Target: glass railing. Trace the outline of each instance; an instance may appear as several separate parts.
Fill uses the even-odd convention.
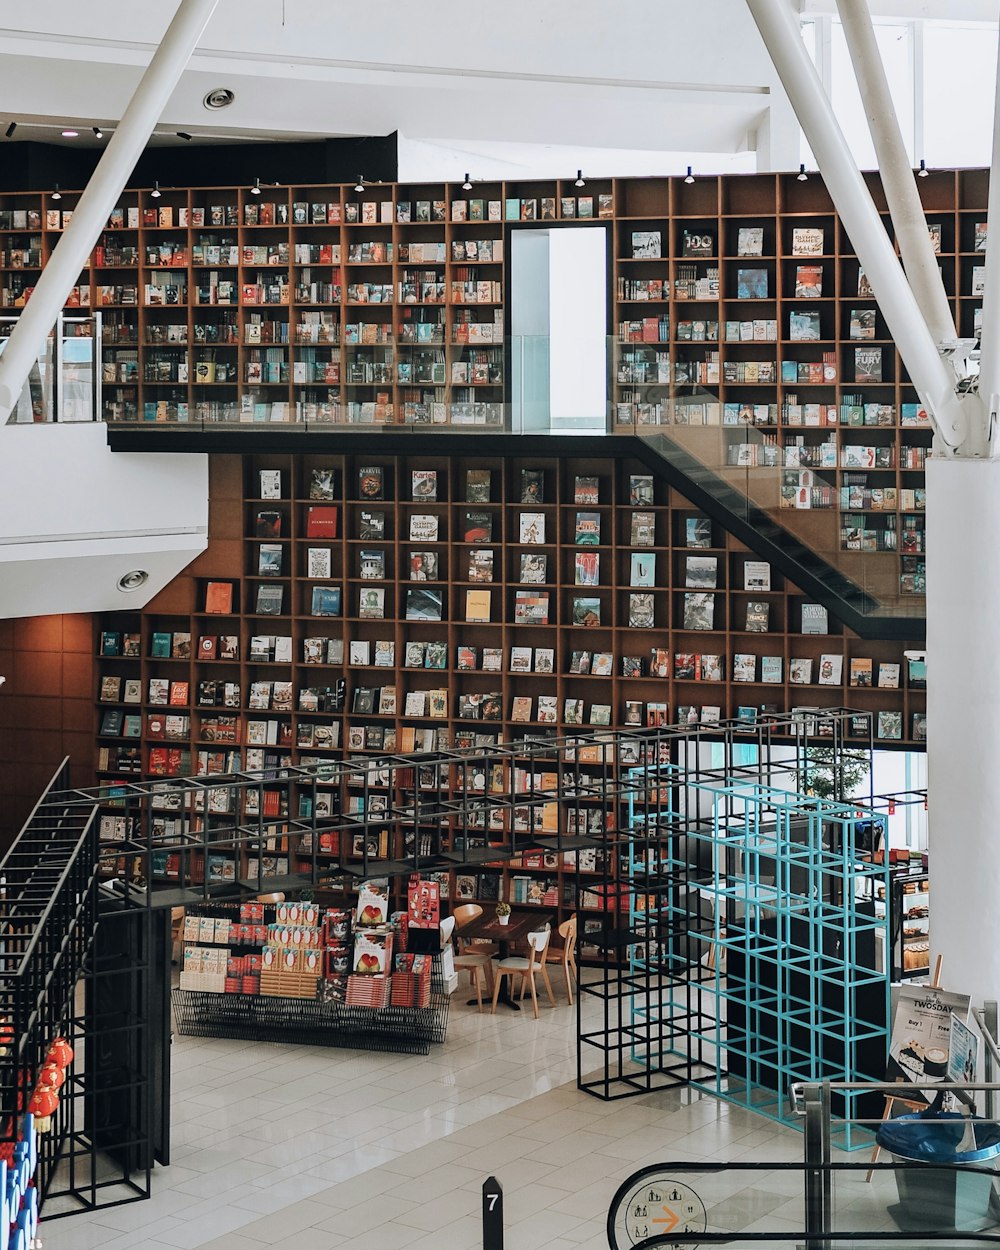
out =
[[[101,350],[101,316],[99,312],[91,315],[61,316],[39,347],[20,395],[8,419],[8,424],[91,422],[98,419],[102,410],[101,391],[101,370],[96,366]],[[17,317],[0,317],[0,356],[16,323]]]
[[[107,334],[100,350],[104,418],[116,425],[206,429],[286,426],[371,434],[372,429],[495,435],[629,434],[643,440],[647,462],[684,476],[700,506],[789,576],[810,598],[832,601],[857,619],[878,617],[901,636],[924,611],[924,465],[931,433],[916,404],[895,406],[838,390],[835,373],[813,377],[807,362],[782,362],[810,380],[777,388],[774,359],[759,384],[727,381],[722,399],[706,364],[680,360],[680,346],[658,338],[668,327],[654,318],[638,324],[643,341],[528,336],[500,337],[495,323],[454,325],[448,332],[463,341],[444,342],[445,326],[413,327],[441,339],[378,341],[343,342],[338,323],[270,323],[269,337],[301,336],[301,342],[260,342],[259,328],[229,324],[198,328],[208,339],[189,344],[187,324],[170,324],[171,309],[144,330],[150,341],[138,346]],[[751,396],[744,404],[731,401],[733,393]]]

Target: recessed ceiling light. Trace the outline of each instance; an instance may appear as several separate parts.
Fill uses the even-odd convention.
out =
[[[235,99],[235,94],[232,90],[225,88],[215,88],[208,92],[203,99],[203,106],[212,110],[218,110],[227,107],[233,103]]]
[[[124,592],[128,592],[136,590],[147,582],[149,575],[147,571],[139,569],[135,569],[124,574],[119,578],[117,583],[118,589]]]
[[[61,133],[62,137],[71,138],[78,137],[79,133],[76,129],[64,129]]]

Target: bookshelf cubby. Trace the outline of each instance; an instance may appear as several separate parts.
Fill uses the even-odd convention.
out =
[[[96,620],[97,772],[101,781],[226,772],[461,747],[632,724],[643,726],[743,717],[749,724],[794,707],[858,708],[857,743],[868,745],[870,716],[877,746],[909,743],[925,713],[925,692],[908,684],[904,642],[863,641],[830,616],[827,634],[801,633],[805,595],[632,457],[577,454],[568,439],[558,455],[413,455],[322,451],[211,456],[209,548],[141,613],[107,615]],[[450,900],[490,896],[495,887],[514,902],[545,901],[567,914],[573,907],[574,867],[540,858],[481,873],[465,868],[439,874]],[[419,791],[448,797],[514,785],[513,778],[468,778],[458,769],[417,779]],[[369,774],[337,796],[344,810],[374,811],[400,801]],[[285,827],[273,835],[274,873],[291,872],[313,852]],[[260,587],[282,591],[275,611],[261,611]],[[300,813],[269,809],[265,786],[263,820],[292,821]],[[474,621],[468,620],[469,592],[489,592]],[[602,831],[615,825],[619,814],[593,809]],[[529,591],[540,623],[527,623],[522,599]],[[402,849],[378,844],[369,853],[389,859]],[[524,542],[526,514],[540,541]],[[791,680],[809,664],[809,683]],[[439,837],[433,824],[413,836]]]

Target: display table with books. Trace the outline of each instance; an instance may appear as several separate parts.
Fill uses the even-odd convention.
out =
[[[312,903],[210,903],[191,908],[184,917],[182,970],[172,998],[176,1028],[182,1034],[428,1054],[430,1044],[446,1040],[451,982],[444,979],[440,952],[422,953],[407,950],[409,926],[407,914],[388,915],[385,892],[365,884],[354,909],[321,909]]]

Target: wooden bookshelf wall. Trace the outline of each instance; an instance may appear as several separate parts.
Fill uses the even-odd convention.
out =
[[[805,480],[812,504],[837,516],[832,538],[846,549],[899,552],[899,588],[904,595],[924,593],[923,468],[931,434],[874,300],[858,294],[859,263],[819,176],[762,174],[699,178],[599,179],[579,188],[570,180],[457,183],[264,187],[258,196],[245,187],[127,190],[75,291],[69,308],[100,307],[104,318],[104,414],[112,422],[217,423],[417,424],[435,428],[504,428],[508,407],[507,301],[510,232],[552,220],[608,230],[613,288],[608,330],[614,341],[608,424],[619,433],[678,422],[720,424],[719,458],[754,467],[763,459],[784,468],[783,495],[789,503]],[[975,287],[983,256],[988,171],[935,171],[916,183],[940,246],[940,265],[959,333],[972,337],[982,300]],[[78,192],[0,194],[0,314],[17,314],[56,242]],[[881,349],[881,381],[858,381],[855,350]],[[793,339],[791,318],[804,311],[818,314],[818,339]],[[852,338],[853,313],[874,314],[874,339]],[[795,230],[820,231],[817,253],[797,254]],[[818,295],[803,298],[799,269],[818,270]],[[741,231],[760,231],[759,254],[741,255]],[[877,175],[867,175],[877,207],[889,219]]]
[[[771,569],[769,590],[745,590],[745,564],[756,557],[633,459],[583,458],[564,443],[552,457],[454,456],[318,453],[211,457],[210,548],[140,613],[107,615],[96,620],[97,773],[102,780],[207,772],[502,741],[585,726],[670,723],[741,715],[751,721],[796,707],[851,707],[871,715],[881,745],[901,745],[921,736],[926,694],[908,685],[903,642],[863,642],[831,617],[826,635],[802,634],[804,594]],[[710,629],[690,629],[691,558],[717,562]],[[515,600],[523,590],[548,597],[548,624],[517,622]],[[719,656],[722,680],[689,680],[677,656]],[[290,683],[286,708],[250,706],[253,683]],[[307,536],[309,511],[317,507],[336,509],[336,533],[328,537]],[[440,596],[441,620],[406,619],[415,592]],[[608,676],[571,672],[580,651],[611,655]],[[443,668],[407,666],[408,644],[439,647]],[[288,638],[283,661],[252,657],[252,638]],[[545,583],[521,582],[521,557],[526,553],[546,556]],[[340,590],[340,615],[314,615],[314,588]],[[307,662],[307,638],[341,647],[342,660]],[[467,542],[468,512],[492,518],[489,542]],[[492,550],[492,582],[470,581],[470,556]],[[468,592],[489,591],[488,621],[467,620]],[[521,541],[525,514],[544,518],[544,543],[526,545]],[[582,546],[577,541],[581,511],[598,520],[600,543]],[[437,555],[436,579],[413,581],[414,554]],[[632,576],[635,555],[654,562],[654,585],[637,589]],[[412,517],[437,517],[437,539],[410,539]],[[309,576],[309,548],[330,551],[329,577]],[[638,511],[652,517],[652,546],[638,546],[632,520]],[[436,471],[436,499],[414,498],[414,476]],[[278,614],[258,612],[260,586],[283,591]],[[362,616],[359,604],[371,589],[382,591],[383,618]],[[375,698],[367,711],[358,691],[395,688],[394,711]],[[489,483],[489,502],[467,500],[470,470]],[[636,592],[652,600],[652,623],[632,625]],[[217,583],[229,588],[231,612],[205,611]],[[768,632],[747,631],[748,608],[766,603]],[[362,514],[383,513],[384,537],[362,537]],[[852,661],[872,660],[872,686],[852,685]],[[261,546],[280,552],[280,573],[261,575]],[[134,737],[109,731],[109,712],[133,717]],[[878,688],[879,665],[899,665],[899,688]],[[580,479],[596,479],[598,503],[577,502]],[[532,671],[512,671],[513,647],[530,648]],[[688,547],[689,522],[701,520],[709,547]],[[811,660],[810,684],[790,682],[793,661]],[[600,622],[583,621],[574,600],[597,600]],[[819,684],[823,657],[840,664],[839,681]],[[218,641],[206,649],[202,639],[236,638],[236,655],[223,660]],[[493,703],[494,720],[471,715],[472,695]],[[753,656],[753,681],[736,680],[737,656]],[[762,657],[780,661],[780,681],[763,683]],[[327,704],[308,709],[302,690],[332,691]],[[261,474],[277,475],[278,498],[261,498]],[[200,705],[204,682],[217,682],[218,707]],[[382,576],[361,576],[373,552],[382,552]],[[651,502],[631,503],[637,479],[653,490]],[[653,650],[667,655],[667,676],[652,675]],[[375,666],[376,643],[393,644],[386,667]],[[407,709],[407,696],[429,692],[422,714]],[[234,741],[220,740],[219,716],[232,718]],[[482,670],[487,647],[499,652],[499,671]],[[380,470],[383,499],[367,495],[375,470]],[[586,554],[586,574],[595,584],[577,583],[578,556]],[[522,501],[526,482],[540,486],[541,500]],[[541,697],[553,699],[553,719],[539,719]],[[461,649],[475,649],[476,667],[461,667]],[[118,697],[104,697],[106,678],[119,678]],[[174,736],[162,736],[166,716],[179,716]],[[329,484],[330,499],[316,499],[315,478]],[[639,675],[624,675],[625,656],[639,660]],[[166,703],[150,701],[151,682],[160,683]],[[351,648],[364,641],[371,645],[367,664]],[[136,655],[117,655],[129,633]],[[513,712],[518,699],[528,701],[524,720]],[[858,723],[857,742],[868,743],[868,726]],[[566,701],[582,701],[579,722]],[[122,699],[130,679],[137,702]]]

